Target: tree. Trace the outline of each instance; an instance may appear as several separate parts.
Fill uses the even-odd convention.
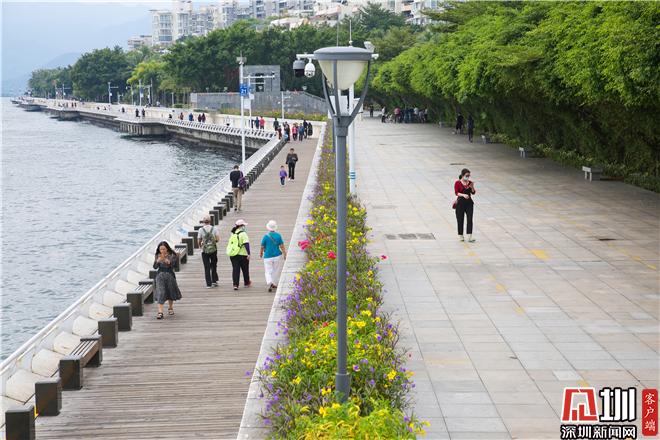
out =
[[[114,93],[124,93],[127,79],[130,77],[131,67],[129,63],[125,52],[118,46],[112,49],[108,48],[94,50],[83,55],[75,64],[72,69],[71,75],[74,85],[75,94],[84,99],[107,101],[108,97],[108,81],[114,86],[118,86]]]
[[[33,96],[56,96],[56,88],[61,90],[62,85],[65,87],[65,92],[68,96],[72,94],[71,66],[48,69],[39,69],[32,72],[31,77],[28,82],[28,85],[32,92]]]
[[[371,34],[373,31],[378,30],[384,32],[393,27],[400,27],[405,25],[405,18],[401,15],[397,14],[385,9],[378,3],[369,2],[359,10],[357,25],[367,34]]]

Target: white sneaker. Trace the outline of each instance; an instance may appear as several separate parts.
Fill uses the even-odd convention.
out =
[[[210,289],[213,287],[211,286],[206,286],[206,289]]]
[[[459,241],[464,242],[465,240],[464,236],[463,235],[459,235]]]
[[[473,235],[469,235],[468,238],[468,240],[467,241],[471,243],[476,241],[476,239],[471,236]]]

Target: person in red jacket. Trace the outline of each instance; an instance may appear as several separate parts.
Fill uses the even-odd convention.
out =
[[[457,224],[460,241],[466,241],[463,233],[465,216],[467,216],[467,228],[468,242],[473,242],[476,240],[472,237],[473,221],[473,210],[474,206],[473,197],[476,192],[474,186],[474,182],[470,181],[470,169],[464,168],[461,172],[459,179],[455,182],[454,187],[455,194],[457,198],[454,203],[454,207],[456,211]]]

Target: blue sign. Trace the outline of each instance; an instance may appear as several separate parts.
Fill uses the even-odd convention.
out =
[[[243,84],[240,84],[239,89],[240,94],[242,97],[246,97],[249,96],[249,88],[248,84]]]

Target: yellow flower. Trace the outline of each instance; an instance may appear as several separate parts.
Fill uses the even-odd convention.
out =
[[[292,381],[293,384],[297,385],[301,382],[301,378],[298,376],[296,376]]]
[[[327,414],[328,410],[324,407],[323,406],[319,408],[319,413],[323,418]]]
[[[376,322],[380,322],[381,320],[381,318],[379,317],[377,317],[373,320]]]
[[[309,225],[310,225],[314,224],[314,220],[310,219],[308,219],[306,223]]]
[[[396,370],[391,370],[387,375],[388,380],[393,381],[397,374]]]
[[[277,371],[275,370],[274,369],[271,373],[271,377],[276,377],[277,375]]]
[[[337,403],[333,403],[331,407],[333,409],[337,409],[341,407],[341,405]]]
[[[371,317],[372,314],[370,310],[365,310],[361,312],[361,315],[369,317]]]
[[[359,328],[363,328],[367,325],[366,324],[365,322],[360,320],[361,321],[356,321],[356,326]]]
[[[323,396],[327,395],[331,393],[331,388],[329,387],[325,388],[322,388],[321,392],[322,396]]]
[[[300,411],[302,412],[300,413],[305,413],[309,412],[309,407],[307,406],[303,406]]]

